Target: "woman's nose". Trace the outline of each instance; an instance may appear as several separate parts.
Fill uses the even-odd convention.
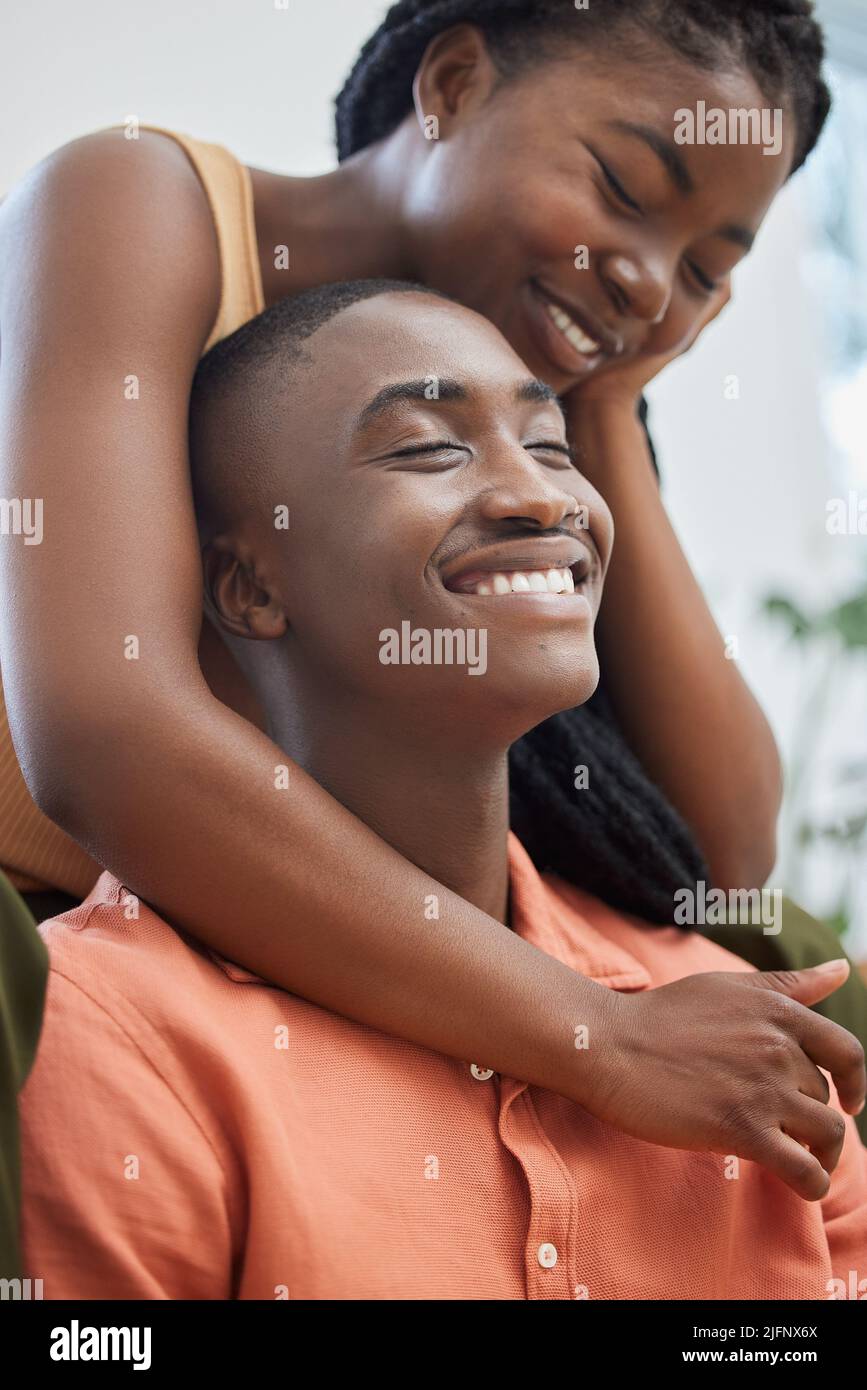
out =
[[[651,262],[617,253],[607,257],[601,268],[602,277],[618,311],[622,314],[631,316],[653,325],[660,323],[664,318],[671,300],[671,280],[661,266],[654,266]]]

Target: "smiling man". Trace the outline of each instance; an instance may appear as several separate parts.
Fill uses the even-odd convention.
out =
[[[808,1203],[756,1164],[642,1143],[553,1093],[390,1037],[287,994],[199,946],[104,875],[83,907],[42,927],[53,960],[45,1033],[23,1104],[25,1160],[24,1245],[28,1271],[43,1278],[46,1298],[334,1299],[821,1298],[867,1260],[867,1179],[855,1129],[832,1104],[827,1110],[845,1141],[826,1198]],[[431,875],[431,892],[417,907],[449,950],[450,926],[438,916],[436,882],[448,885],[529,943],[615,992],[638,992],[705,972],[750,968],[693,933],[638,926],[535,868],[509,829],[507,758],[510,743],[548,715],[587,700],[599,678],[593,631],[613,539],[606,504],[573,467],[559,404],[484,318],[414,287],[368,282],[323,288],[279,304],[220,344],[201,364],[192,400],[192,450],[208,607],[260,697],[274,741],[373,830]],[[487,668],[477,680],[457,661],[381,661],[381,633],[407,622],[414,632],[485,632]],[[564,1044],[578,1065],[593,1065],[606,1041],[578,1017]],[[291,845],[263,844],[263,855],[290,854]]]

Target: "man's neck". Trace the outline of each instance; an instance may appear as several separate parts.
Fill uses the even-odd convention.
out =
[[[277,714],[271,709],[270,733],[277,743],[316,780],[395,849],[441,883],[502,923],[507,921],[508,893],[508,748],[480,749],[478,739],[454,739],[454,729],[434,729],[417,720],[411,728],[397,727],[392,713],[363,706],[354,699],[318,710],[314,728],[306,726],[288,701]]]

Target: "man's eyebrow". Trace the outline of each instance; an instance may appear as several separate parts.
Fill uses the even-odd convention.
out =
[[[543,403],[550,402],[556,404],[565,422],[565,413],[560,399],[555,391],[546,383],[538,379],[530,379],[520,384],[513,395],[517,402]]]
[[[355,422],[355,427],[360,430],[396,402],[409,401],[426,403],[439,400],[466,401],[470,399],[470,391],[455,379],[431,377],[423,379],[393,383],[384,387],[365,404]],[[514,390],[513,397],[516,402],[544,403],[553,402],[565,419],[562,404],[556,392],[546,383],[539,379],[532,378],[521,382]]]
[[[695,191],[694,181],[678,149],[653,127],[621,120],[616,120],[608,123],[610,127],[642,140],[660,159],[680,192],[689,194]],[[725,224],[716,234],[733,242],[748,252],[754,244],[755,234],[739,224]]]
[[[357,417],[355,427],[360,430],[396,402],[407,401],[429,402],[439,400],[466,400],[468,395],[466,388],[453,379],[432,376],[424,379],[393,383],[382,388],[364,406]]]

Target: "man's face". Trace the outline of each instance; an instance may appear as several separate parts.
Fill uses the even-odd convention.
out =
[[[465,720],[511,740],[549,715],[587,700],[599,679],[593,632],[614,531],[607,507],[570,461],[561,411],[492,325],[471,311],[409,291],[370,298],[335,316],[308,341],[313,363],[287,383],[285,409],[269,400],[267,475],[275,479],[267,513],[284,504],[290,509],[288,530],[256,525],[256,582],[272,595],[286,622],[285,641],[298,687],[307,694],[373,701],[396,719]],[[466,633],[466,664],[436,663],[436,633]],[[429,634],[428,661],[422,640],[406,645],[406,634]]]

